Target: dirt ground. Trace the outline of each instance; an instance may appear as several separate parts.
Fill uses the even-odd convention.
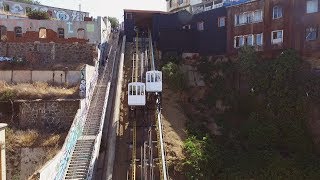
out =
[[[164,137],[166,153],[166,157],[169,169],[169,174],[171,178],[178,179],[184,179],[180,173],[182,170],[182,162],[185,157],[183,153],[183,142],[186,138],[187,134],[186,133],[186,126],[187,118],[183,112],[182,107],[178,104],[179,98],[179,94],[175,93],[166,86],[164,85],[162,97],[162,116],[164,133]]]

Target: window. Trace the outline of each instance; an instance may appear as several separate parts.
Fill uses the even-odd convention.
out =
[[[315,27],[310,27],[306,29],[306,40],[309,41],[316,40],[318,36],[318,29]]]
[[[46,28],[40,28],[39,31],[39,38],[47,38],[47,32]]]
[[[307,13],[311,13],[318,12],[318,8],[319,0],[306,0],[306,11]]]
[[[198,21],[197,26],[198,31],[203,31],[204,29],[204,22],[199,22]]]
[[[275,30],[277,31],[272,31],[272,35],[271,33],[272,37],[272,44],[278,44],[283,42],[283,30]]]
[[[246,35],[248,36],[244,36],[244,44],[247,45],[253,46],[253,38],[254,40],[253,35]]]
[[[170,0],[169,2],[169,6],[171,9],[172,5],[172,0]]]
[[[262,46],[263,44],[263,33],[259,34],[256,34],[256,36],[255,41],[256,39],[255,44],[258,46]]]
[[[7,29],[6,26],[4,26],[0,25],[0,41],[5,41],[7,37],[6,38],[7,33]]]
[[[85,30],[83,29],[78,29],[78,32],[77,30],[78,37],[77,35],[78,39],[84,39],[85,37]]]
[[[22,37],[22,28],[20,27],[16,27],[14,28],[15,30],[15,36],[18,37]]]
[[[185,25],[181,28],[183,29],[187,29],[190,30],[191,29],[191,25]]]
[[[126,13],[126,19],[132,19],[132,13]]]
[[[218,20],[218,27],[224,27],[225,25],[225,19],[227,18],[223,17],[219,17]]]
[[[183,4],[183,0],[178,0],[178,5],[179,5]]]
[[[139,86],[137,86],[137,95],[140,95],[141,93],[141,87]]]
[[[277,19],[282,17],[282,7],[278,6],[274,6],[276,7],[273,7],[273,19]]]
[[[4,4],[4,10],[5,12],[9,12],[10,10],[10,6],[8,4]]]
[[[260,34],[255,34],[255,35],[253,34],[237,36],[234,37],[234,47],[237,48],[244,46],[244,45],[253,46],[257,45],[258,46],[262,46],[263,44],[263,35],[262,33]]]
[[[26,7],[25,9],[27,14],[28,13],[29,13],[33,10],[29,7]]]
[[[244,37],[242,36],[236,36],[234,39],[234,47],[237,48],[238,48],[244,45]]]
[[[253,15],[254,16],[253,21],[256,22],[262,22],[263,20],[263,11],[262,10],[258,10],[254,12]]]
[[[261,10],[256,10],[258,11],[249,12],[245,12],[241,14],[235,15],[235,25],[240,25],[254,23],[261,22],[263,21],[262,17],[263,11]]]
[[[62,28],[58,28],[58,37],[60,38],[64,38],[64,29]]]

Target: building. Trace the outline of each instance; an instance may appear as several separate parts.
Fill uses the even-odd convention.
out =
[[[101,17],[98,17],[96,21],[79,21],[71,22],[51,20],[44,20],[22,19],[0,19],[0,32],[1,42],[18,42],[22,43],[39,41],[40,42],[72,43],[74,42],[98,44],[108,40],[108,34],[110,34],[110,27],[108,28]]]
[[[295,13],[291,16],[294,20],[292,31],[289,32],[292,34],[294,40],[297,40],[293,43],[293,47],[301,52],[305,56],[310,56],[319,57],[320,53],[320,36],[319,38],[320,30],[320,0],[296,0],[292,3],[295,9]]]
[[[319,27],[320,25],[320,0],[231,0],[209,1],[198,1],[190,0],[191,9],[187,10],[171,7],[170,12],[141,11],[131,10],[125,10],[124,30],[130,42],[135,36],[134,27],[146,26],[152,30],[153,38],[156,47],[163,52],[170,51],[175,51],[179,54],[184,52],[199,53],[202,55],[218,55],[222,54],[233,55],[237,54],[239,48],[245,45],[253,46],[259,51],[268,56],[274,56],[280,53],[285,49],[292,48],[298,51],[302,56],[311,57],[319,57],[320,49]],[[313,61],[319,61],[318,59]]]
[[[160,12],[156,11],[126,10],[124,12],[125,17],[124,24],[125,33],[128,42],[133,42],[133,39],[136,35],[134,29],[136,26],[140,29],[151,30],[153,37],[152,37],[156,47],[161,51],[164,52],[174,51],[180,53],[199,53],[203,55],[218,54],[224,54],[226,50],[226,42],[227,38],[226,27],[226,17],[227,13],[225,8],[223,7],[213,10],[193,15],[185,10],[172,13]]]
[[[167,4],[167,11],[170,12],[175,12],[183,10],[186,10],[190,12],[191,13],[195,14],[214,9],[222,7],[226,7],[234,5],[241,4],[247,2],[254,1],[252,0],[166,0]]]
[[[255,47],[258,51],[273,52],[271,51],[287,48],[291,48],[292,44],[289,32],[292,28],[291,24],[293,19],[291,17],[293,13],[292,1],[282,0],[272,0],[268,1],[260,0],[255,1],[233,6],[227,7],[228,16],[228,20],[227,27],[228,35],[227,52],[230,54],[236,53],[238,48],[245,45],[250,45]]]
[[[183,10],[187,10],[187,11],[191,12],[191,1],[193,0],[166,0],[167,6],[167,11],[170,12],[175,12]]]
[[[236,53],[238,48],[245,45],[253,45],[258,51],[262,51],[266,54],[275,54],[284,49],[292,48],[298,51],[302,56],[313,56],[320,50],[320,40],[318,36],[320,21],[320,4],[319,0],[267,0],[258,0],[227,7],[227,32],[228,30],[227,50],[228,54],[232,54]]]
[[[83,21],[87,19],[91,19],[89,17],[89,13],[75,10],[72,10],[54,7],[47,6],[43,5],[39,5],[29,4],[17,2],[6,0],[0,0],[0,19],[23,19],[27,18],[27,13],[33,10],[37,10],[47,12],[51,18],[58,20],[67,21]]]

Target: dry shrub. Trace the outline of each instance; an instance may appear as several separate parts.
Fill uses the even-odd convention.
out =
[[[37,132],[34,130],[28,130],[26,131],[17,131],[15,134],[15,138],[16,142],[19,147],[29,147],[33,146],[36,142],[39,136],[38,132]]]
[[[77,98],[78,96],[78,86],[74,87],[54,86],[49,85],[48,83],[38,82],[31,84],[26,83],[12,84],[8,84],[2,81],[0,81],[0,100],[24,99],[46,99],[67,98]]]
[[[60,135],[58,134],[56,135],[54,135],[50,136],[46,139],[44,141],[41,145],[41,146],[46,147],[54,147],[58,145],[60,140]]]

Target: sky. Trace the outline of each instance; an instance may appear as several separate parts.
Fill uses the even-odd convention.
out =
[[[41,4],[51,6],[69,9],[75,10],[79,10],[79,4],[81,4],[81,10],[84,11],[89,12],[91,16],[95,17],[98,16],[110,16],[118,18],[120,22],[123,21],[123,9],[128,9],[147,10],[151,10],[166,11],[166,0],[38,0]]]

